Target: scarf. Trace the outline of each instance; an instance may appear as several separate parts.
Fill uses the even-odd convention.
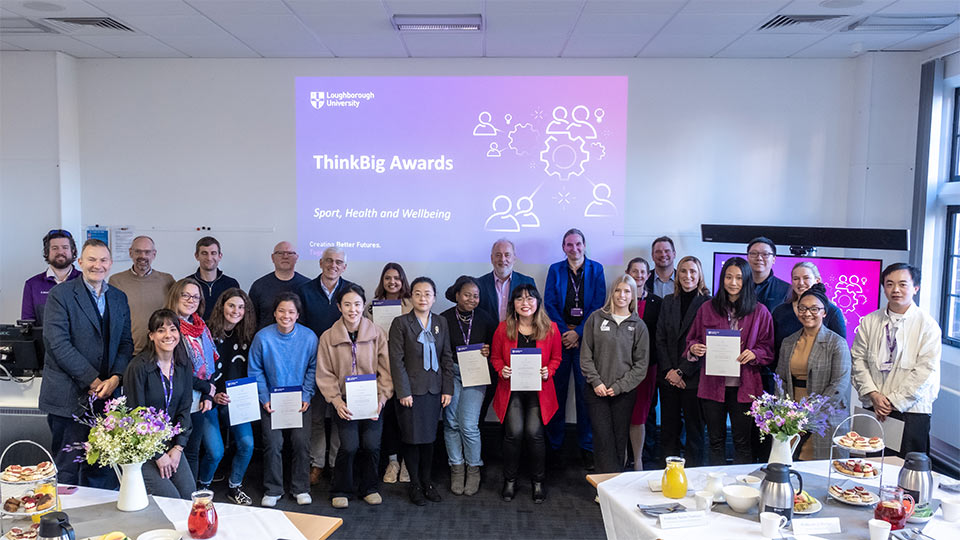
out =
[[[206,380],[214,371],[214,367],[219,357],[213,342],[211,333],[200,316],[195,313],[188,319],[180,319],[180,331],[191,359],[193,366],[194,375],[201,379]]]
[[[423,346],[423,370],[439,372],[439,365],[437,356],[435,336],[430,332],[430,328],[432,321],[432,314],[431,314],[425,327],[421,324],[422,329],[417,341]]]

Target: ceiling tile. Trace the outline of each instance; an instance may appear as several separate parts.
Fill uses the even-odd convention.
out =
[[[716,57],[757,58],[786,58],[824,38],[824,35],[798,34],[752,34],[743,36],[717,53]]]
[[[193,36],[168,36],[164,38],[164,42],[191,57],[198,58],[258,58],[262,56],[234,37],[224,32],[215,35]]]
[[[579,33],[572,35],[562,53],[562,57],[611,57],[615,58],[634,57],[644,44],[648,42],[654,33],[640,34],[583,34]]]
[[[740,36],[733,34],[673,34],[661,33],[645,46],[638,56],[642,57],[679,58],[687,57],[692,58],[710,58]]]
[[[880,10],[879,13],[888,14],[955,14],[960,13],[960,3],[956,0],[900,0],[895,3]]]
[[[213,18],[220,15],[284,15],[290,13],[290,9],[280,0],[185,0],[195,9]]]
[[[779,11],[782,13],[795,15],[804,14],[812,14],[861,15],[870,14],[891,4],[892,0],[866,0],[861,4],[857,6],[838,8],[823,7],[819,4],[824,0],[793,0],[789,5]]]
[[[595,34],[653,34],[662,28],[670,19],[673,14],[665,13],[637,13],[633,12],[623,13],[588,13],[584,12],[579,18],[574,29],[574,33]]]
[[[189,36],[218,35],[225,31],[203,15],[195,12],[191,15],[154,16],[128,16],[124,18],[124,23],[146,34],[161,38],[170,35]]]
[[[888,46],[886,50],[905,51],[921,51],[952,41],[955,48],[960,49],[960,36],[956,33],[949,33],[932,32],[922,34],[895,44]]]
[[[0,41],[0,50],[9,51],[24,51],[25,49],[21,47],[8,43],[4,41]]]
[[[136,1],[126,0],[87,0],[87,3],[95,6],[114,17],[136,16],[175,15],[195,15],[197,11],[182,0],[140,0]]]
[[[559,57],[568,38],[568,34],[512,34],[508,33],[498,34],[492,34],[487,32],[486,53],[488,57]]]
[[[847,33],[836,33],[796,53],[793,57],[852,57],[873,50],[881,50],[892,45],[906,40],[916,36],[916,33],[897,34]]]
[[[123,35],[121,36],[84,36],[79,39],[88,44],[119,56],[133,58],[174,58],[185,57],[186,55],[149,36],[135,35]]]
[[[23,5],[30,4],[29,0],[25,1],[3,1],[3,7],[8,10],[28,18],[37,19],[48,18],[102,16],[107,14],[88,3],[81,0],[56,0],[56,2],[47,2],[61,7],[64,9],[52,11],[32,9]]]
[[[406,33],[401,33],[401,38],[406,45],[407,49],[412,57],[483,57],[483,35],[478,32],[469,33],[463,32],[452,34],[430,33]]]
[[[753,30],[764,22],[768,18],[768,14],[752,13],[687,13],[681,12],[664,27],[662,33],[667,34],[696,35],[728,35],[733,34],[740,35]]]
[[[789,3],[789,0],[692,0],[683,7],[683,13],[706,13],[713,14],[736,13],[775,13]]]
[[[364,15],[377,14],[387,16],[387,11],[380,0],[285,0],[285,4],[294,12],[300,14],[307,13],[334,16],[347,17],[355,15]]]
[[[483,0],[445,0],[441,1],[433,0],[385,0],[384,2],[389,10],[393,13],[412,14],[418,15],[425,14],[454,14],[458,15],[482,13],[483,9]]]
[[[496,2],[488,3],[485,15],[487,19],[486,28],[488,32],[505,33],[514,33],[565,34],[572,29],[581,10],[582,4],[580,0],[528,1]]]
[[[675,13],[687,3],[687,0],[587,0],[583,10],[583,14],[594,13],[650,13],[671,14]]]
[[[7,35],[2,39],[10,44],[31,51],[59,51],[78,58],[93,58],[114,57],[114,55],[102,49],[95,47],[71,37],[59,35]]]
[[[329,56],[329,51],[304,25],[295,15],[287,13],[279,15],[222,15],[215,20],[228,32],[265,57],[294,57]]]
[[[323,34],[323,41],[333,55],[339,57],[361,57],[365,58],[386,57],[404,57],[408,56],[403,44],[396,32],[371,35],[343,34]]]

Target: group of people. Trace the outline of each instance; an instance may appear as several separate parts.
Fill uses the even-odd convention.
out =
[[[431,470],[439,422],[450,468],[450,491],[461,496],[478,492],[483,464],[479,426],[491,405],[503,428],[503,501],[515,499],[521,467],[529,477],[533,501],[544,502],[547,459],[558,459],[566,430],[565,405],[572,375],[577,415],[577,438],[585,468],[618,473],[630,462],[642,469],[647,422],[658,399],[660,411],[660,457],[684,455],[689,466],[725,464],[728,419],[736,463],[764,461],[767,453],[747,412],[753,397],[772,390],[775,373],[793,398],[820,393],[836,402],[834,425],[846,416],[852,386],[878,417],[905,421],[901,453],[929,450],[930,414],[939,389],[940,330],[935,321],[912,302],[921,281],[918,268],[892,263],[881,274],[887,306],[861,319],[850,354],[842,312],[830,300],[814,263],[797,263],[790,284],[773,276],[776,244],[761,236],[747,245],[747,258],[733,257],[723,264],[718,290],[712,295],[697,257],[676,258],[674,242],[665,235],[652,242],[653,265],[635,257],[607,289],[603,265],[587,257],[584,233],[572,228],[561,237],[565,258],[549,267],[542,292],[532,278],[513,270],[517,255],[512,241],[500,239],[491,247],[492,272],[479,277],[461,276],[442,294],[455,305],[439,314],[432,311],[439,291],[429,276],[409,280],[401,264],[386,263],[372,295],[342,276],[347,267],[345,251],[330,247],[321,254],[321,274],[312,280],[296,272],[297,253],[289,242],[278,242],[271,255],[275,270],[254,282],[248,294],[218,268],[223,254],[216,238],[204,237],[196,243],[197,272],[180,280],[152,268],[157,249],[150,237],[138,236],[130,246],[131,268],[110,276],[113,256],[105,243],[88,239],[79,251],[69,231],[52,230],[42,239],[48,270],[29,279],[24,287],[23,318],[42,323],[46,350],[39,406],[47,415],[61,483],[114,487],[112,471],[77,462],[62,448],[86,440],[89,429],[73,420],[84,404],[124,393],[129,405],[163,408],[183,431],[142,471],[151,494],[187,498],[196,487],[209,488],[229,446],[235,447],[226,473],[229,500],[237,504],[253,504],[241,487],[254,449],[253,423],[229,424],[227,381],[251,377],[257,381],[264,453],[262,506],[273,507],[284,493],[284,435],[291,448],[290,490],[299,504],[311,504],[310,486],[319,482],[326,464],[332,465],[330,504],[344,509],[353,498],[380,505],[380,451],[388,456],[383,482],[409,481],[409,500],[418,505],[441,501]],[[741,343],[739,378],[706,375],[707,331],[738,329]],[[271,429],[271,388],[300,386],[302,427]],[[356,418],[347,405],[347,377],[373,375],[377,390],[377,416]],[[511,391],[512,357],[532,350],[540,356],[540,390]],[[488,361],[490,385],[464,385],[457,353],[473,344]],[[797,459],[826,459],[830,440],[815,435],[803,438]],[[399,303],[400,311],[386,330],[373,321],[378,300]]]

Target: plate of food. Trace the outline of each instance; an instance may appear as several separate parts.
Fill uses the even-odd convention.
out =
[[[794,506],[793,510],[794,514],[803,515],[810,515],[819,512],[822,508],[822,503],[818,500],[810,495],[806,491],[802,491],[794,496]]]
[[[20,484],[41,481],[51,478],[56,474],[56,467],[49,461],[45,461],[33,466],[11,465],[5,468],[0,475],[0,481],[10,484]]]
[[[39,523],[35,523],[27,527],[12,527],[2,538],[5,540],[37,540]]]
[[[879,501],[879,497],[862,486],[855,486],[851,488],[845,488],[840,484],[830,486],[828,490],[829,495],[836,500],[848,504],[856,506],[871,506]]]
[[[13,514],[18,513],[31,514],[44,511],[53,507],[56,502],[56,498],[48,492],[38,492],[28,491],[20,497],[10,497],[3,501],[3,508],[4,512]]]
[[[879,476],[879,469],[869,462],[858,459],[850,459],[846,460],[834,460],[832,464],[835,470],[840,473],[847,476],[857,478],[873,478]]]
[[[881,451],[884,447],[883,440],[879,437],[864,437],[854,431],[850,431],[843,435],[834,437],[833,442],[841,447],[854,452],[876,452]]]

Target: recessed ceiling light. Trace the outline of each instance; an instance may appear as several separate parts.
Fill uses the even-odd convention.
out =
[[[65,10],[65,7],[50,2],[38,1],[29,1],[22,4],[24,8],[30,9],[35,11],[50,12],[56,12]]]
[[[393,16],[393,21],[396,28],[401,31],[479,31],[482,26],[482,18],[480,14],[458,15],[412,15],[398,14]]]
[[[859,6],[865,2],[862,0],[824,0],[820,2],[820,6],[825,8],[840,9],[849,8]]]

